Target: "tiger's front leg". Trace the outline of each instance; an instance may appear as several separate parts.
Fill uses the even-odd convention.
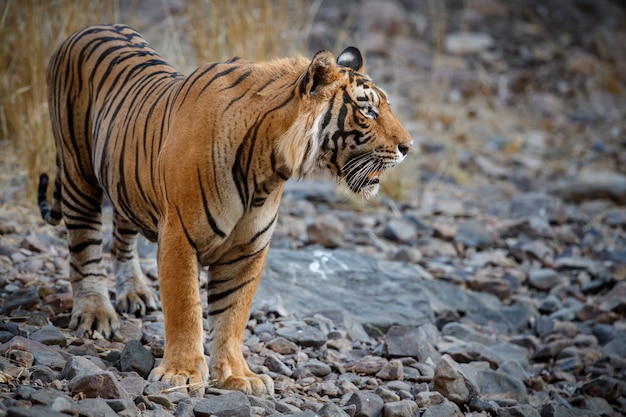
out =
[[[207,381],[209,373],[204,353],[203,341],[202,310],[199,291],[199,271],[196,251],[186,236],[186,231],[177,219],[166,219],[160,227],[157,258],[159,271],[158,275],[165,331],[165,350],[162,362],[151,371],[148,380],[153,381],[161,380],[174,386]]]
[[[211,364],[211,378],[217,381],[217,386],[224,389],[235,390],[258,396],[268,395],[273,396],[274,392],[273,380],[267,375],[258,375],[250,371],[242,353],[243,334],[248,321],[250,308],[253,298],[261,278],[269,245],[258,253],[252,255],[227,253],[220,262],[211,266],[209,270],[208,299],[208,315],[211,326],[208,341]]]

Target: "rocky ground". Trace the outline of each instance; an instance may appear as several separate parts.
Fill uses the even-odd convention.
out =
[[[63,230],[42,225],[34,203],[19,201],[23,186],[9,148],[1,151],[0,216],[0,416],[325,416],[543,416],[620,416],[626,414],[626,110],[623,79],[626,68],[626,11],[618,1],[511,2],[483,0],[470,2],[358,2],[323,3],[310,33],[312,51],[360,38],[373,78],[389,90],[393,103],[421,149],[386,179],[384,196],[370,203],[357,200],[331,182],[312,181],[288,183],[265,273],[247,327],[243,351],[252,369],[272,376],[276,386],[275,398],[258,398],[205,386],[191,387],[193,394],[144,380],[163,350],[162,314],[156,311],[142,318],[122,316],[123,325],[112,341],[78,339],[67,329],[72,303]],[[144,242],[139,246],[144,269],[157,290],[154,247]]]

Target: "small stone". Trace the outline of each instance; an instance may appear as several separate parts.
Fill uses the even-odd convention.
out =
[[[376,375],[376,377],[387,381],[394,380],[403,380],[403,365],[401,361],[397,359],[393,359],[383,366],[383,367]]]
[[[39,289],[35,287],[29,287],[31,288],[19,289],[13,292],[10,297],[4,299],[2,307],[5,315],[9,315],[14,310],[18,309],[26,310],[31,308],[40,303],[41,301],[39,294]]]
[[[375,417],[381,415],[384,407],[384,402],[379,396],[373,393],[365,391],[360,391],[352,394],[346,403],[346,406],[355,405],[356,407],[356,411],[354,417]]]
[[[421,417],[454,417],[463,415],[460,410],[458,406],[454,403],[445,399],[442,403],[431,406],[427,408],[424,412]]]
[[[518,194],[513,197],[510,202],[509,209],[511,216],[515,218],[529,218],[535,216],[546,219],[552,223],[564,223],[566,218],[565,211],[565,207],[562,200],[552,195],[542,192],[528,192]]]
[[[368,355],[363,357],[352,363],[346,364],[345,368],[351,372],[362,375],[374,375],[380,371],[387,363],[386,359],[375,356]]]
[[[128,398],[128,394],[119,383],[111,372],[98,372],[79,375],[72,379],[69,384],[69,388],[73,396],[79,394],[87,398],[98,398],[111,399],[120,398],[124,399]]]
[[[9,417],[67,417],[67,414],[52,410],[46,406],[38,405],[33,405],[32,407],[26,408],[23,406],[17,406],[9,407],[6,411],[6,416]]]
[[[521,380],[507,374],[489,369],[481,369],[477,371],[475,379],[480,394],[484,399],[501,400],[514,400],[520,403],[527,403],[528,401],[525,384]]]
[[[553,269],[545,268],[547,269],[534,269],[529,272],[528,280],[530,285],[535,288],[541,290],[546,291],[558,285],[564,285],[568,282],[567,278],[561,275]]]
[[[298,345],[280,336],[273,339],[267,343],[266,347],[271,350],[280,354],[284,355],[288,355],[296,353],[299,349]]]
[[[44,365],[36,365],[28,369],[30,374],[30,378],[32,381],[39,380],[44,383],[48,384],[58,379],[59,377],[59,373]]]
[[[319,377],[323,377],[331,373],[332,371],[331,367],[327,364],[315,359],[313,359],[299,365],[298,364],[297,371],[304,370],[306,374],[308,374]]]
[[[270,355],[264,360],[264,365],[270,370],[281,374],[286,376],[290,376],[294,373],[289,367],[278,358],[274,355]]]
[[[140,319],[127,319],[122,323],[120,327],[115,333],[112,340],[116,342],[127,343],[132,340],[141,340],[143,334],[142,323]]]
[[[476,330],[467,324],[455,322],[449,322],[441,330],[441,336],[451,336],[466,342],[476,342],[486,346],[490,346],[496,344],[497,342],[495,338],[484,334]]]
[[[453,242],[462,244],[467,247],[474,247],[478,249],[484,249],[494,245],[494,236],[488,231],[483,223],[475,220],[468,220],[460,223],[455,237]]]
[[[434,388],[444,396],[455,403],[460,405],[464,404],[477,395],[479,391],[476,384],[460,367],[450,356],[444,355],[435,370],[434,381]]]
[[[392,258],[397,261],[412,263],[419,263],[423,257],[422,253],[419,249],[412,247],[401,247],[393,254]]]
[[[315,217],[307,226],[307,230],[308,240],[310,244],[318,244],[327,248],[335,248],[342,245],[344,241],[344,236],[345,232],[343,223],[335,216],[328,214]]]
[[[530,405],[526,404],[522,404],[509,407],[500,407],[498,410],[498,417],[541,417],[541,414],[534,408]]]
[[[326,341],[325,335],[318,329],[304,324],[292,325],[280,328],[276,330],[276,334],[285,338],[303,347],[309,347],[318,348],[324,345]]]
[[[136,340],[131,340],[126,345],[120,357],[120,368],[122,372],[134,371],[146,379],[155,364],[155,359],[151,352],[143,347],[140,341]]]
[[[417,404],[413,401],[405,400],[393,402],[386,403],[383,408],[383,417],[419,417],[419,408]]]
[[[383,399],[384,403],[400,401],[400,396],[396,393],[388,388],[379,386],[375,391],[375,393]]]
[[[581,389],[584,394],[595,397],[601,397],[608,401],[614,401],[626,394],[626,382],[618,379],[603,375],[584,384]]]
[[[436,391],[423,391],[416,394],[415,397],[415,401],[420,408],[428,408],[435,405],[440,404],[445,400],[442,394]]]
[[[233,391],[222,395],[205,397],[194,404],[193,410],[195,417],[251,417],[251,405],[246,395],[241,392]]]
[[[36,331],[31,334],[30,339],[31,339],[46,345],[57,345],[61,347],[66,347],[67,341],[65,335],[54,326],[50,325],[43,327]]]
[[[429,359],[437,363],[441,355],[428,339],[426,331],[422,326],[418,327],[404,326],[391,326],[385,336],[385,345],[388,357],[413,357],[417,359],[421,362],[425,362]]]
[[[405,219],[397,219],[393,218],[387,223],[383,231],[383,236],[387,239],[399,243],[410,244],[414,243],[417,237],[415,224],[409,220]]]
[[[320,417],[349,417],[351,416],[333,402],[326,402],[317,412]]]
[[[9,341],[0,346],[0,355],[5,355],[16,350],[25,351],[33,355],[33,364],[47,366],[54,370],[62,370],[65,365],[65,360],[59,352],[52,348],[36,341],[20,336],[15,336]]]
[[[80,416],[89,417],[118,417],[117,413],[110,407],[104,399],[100,398],[86,398],[88,399],[83,399],[78,402],[79,412]]]

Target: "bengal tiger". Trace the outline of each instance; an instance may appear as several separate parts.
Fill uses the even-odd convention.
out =
[[[81,336],[111,336],[120,326],[105,284],[107,273],[103,263],[101,206],[105,197],[113,205],[113,233],[111,252],[115,270],[117,311],[140,315],[159,308],[158,298],[148,285],[138,262],[136,240],[138,232],[157,244],[158,284],[164,317],[165,347],[163,359],[147,378],[179,385],[208,380],[209,372],[203,349],[203,318],[198,277],[201,266],[209,266],[207,352],[210,358],[210,375],[216,386],[255,395],[273,394],[272,378],[251,373],[240,348],[252,303],[264,266],[285,182],[292,177],[303,177],[320,167],[344,180],[351,191],[369,198],[378,192],[380,175],[405,159],[413,140],[392,113],[386,94],[362,73],[363,58],[357,47],[346,48],[337,58],[329,51],[318,51],[311,60],[300,57],[253,63],[239,58],[202,65],[188,76],[182,75],[153,50],[138,32],[124,25],[97,25],[78,31],[65,40],[52,57],[46,70],[50,116],[57,150],[53,203],[47,204],[48,176],[41,174],[37,201],[44,221],[54,225],[63,220],[67,229],[71,282],[74,299],[70,325]]]

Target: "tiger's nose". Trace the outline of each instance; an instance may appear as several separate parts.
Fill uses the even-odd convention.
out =
[[[411,148],[413,144],[412,140],[411,142],[399,144],[398,145],[397,147],[399,152],[403,155],[406,155],[409,151]]]

